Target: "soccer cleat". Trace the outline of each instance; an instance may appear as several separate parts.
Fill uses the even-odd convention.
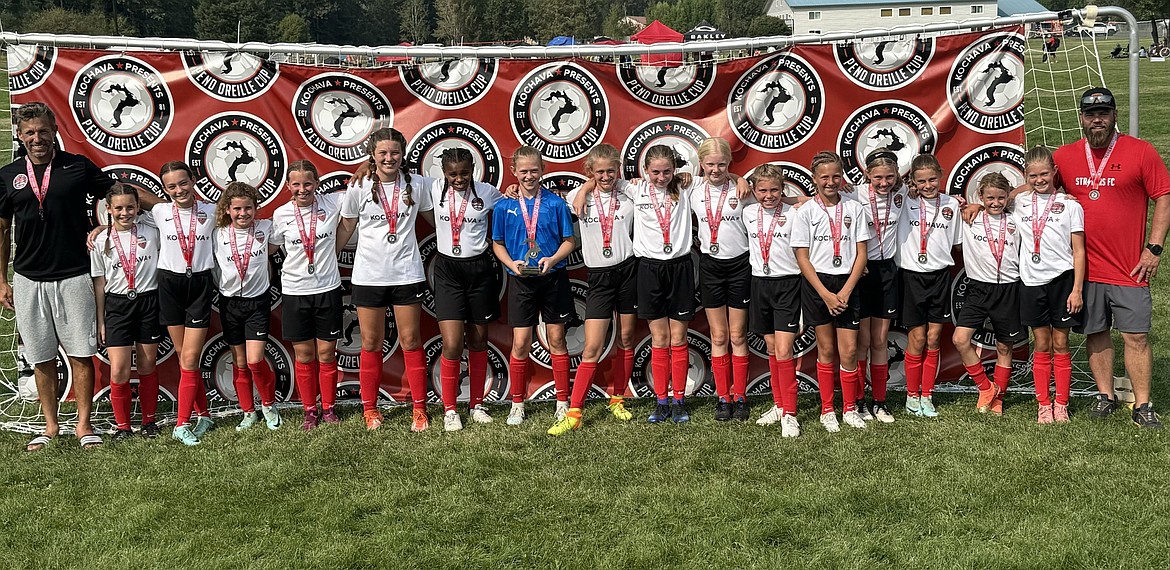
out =
[[[383,422],[383,417],[380,411],[375,409],[373,410],[367,410],[363,412],[363,416],[368,432],[380,428]]]
[[[907,395],[906,399],[905,408],[906,413],[912,415],[919,415],[920,401],[920,397],[913,395]]]
[[[607,406],[611,414],[617,419],[621,421],[628,421],[632,419],[633,415],[630,411],[625,408],[623,399],[619,399],[613,400],[612,398],[610,402]]]
[[[1056,404],[1053,407],[1053,418],[1055,423],[1066,423],[1070,421],[1068,413],[1068,405]]]
[[[305,411],[304,420],[301,427],[303,431],[308,431],[316,427],[320,422],[320,417],[317,409],[315,407]]]
[[[670,415],[675,423],[684,423],[690,421],[689,412],[685,405],[684,400],[680,399],[674,399],[671,405]]]
[[[1001,397],[997,397],[993,402],[990,409],[991,413],[996,416],[1003,416],[1003,401]]]
[[[933,404],[931,396],[922,396],[919,400],[919,410],[918,415],[924,417],[937,417],[938,413]]]
[[[282,419],[279,412],[275,406],[261,406],[261,412],[264,417],[268,430],[278,430],[282,425]]]
[[[840,431],[840,426],[834,411],[833,411],[820,414],[820,422],[829,433],[836,433]]]
[[[334,408],[330,407],[325,409],[323,414],[321,417],[321,421],[330,424],[340,424],[341,422],[340,418],[335,414]]]
[[[666,421],[671,415],[671,408],[667,400],[659,400],[653,412],[649,415],[648,420],[649,423],[661,423]]]
[[[1134,408],[1132,415],[1132,420],[1134,424],[1142,428],[1159,430],[1163,429],[1163,425],[1159,417],[1154,411],[1150,403],[1148,402]]]
[[[200,440],[186,424],[182,426],[176,426],[172,432],[172,438],[188,446],[195,446],[200,444]]]
[[[510,410],[506,421],[507,425],[516,426],[521,425],[525,419],[525,410],[524,403],[513,403]]]
[[[792,438],[800,436],[800,426],[795,416],[786,415],[781,418],[781,434],[783,438]]]
[[[421,409],[414,409],[412,413],[412,420],[411,431],[416,433],[424,431],[429,428],[429,418],[425,410]]]
[[[756,424],[763,426],[771,425],[782,420],[783,414],[783,409],[775,405],[757,419]]]
[[[750,417],[750,407],[744,398],[739,398],[733,403],[732,418],[737,421],[747,421]]]
[[[582,420],[579,416],[567,415],[565,417],[558,421],[547,431],[548,435],[555,436],[560,436],[580,428],[582,424]]]
[[[471,420],[477,423],[484,424],[492,423],[493,419],[483,404],[478,404],[470,410],[470,416]]]
[[[260,418],[260,413],[255,411],[251,412],[244,412],[240,422],[235,429],[238,433],[250,428],[258,422]]]
[[[716,403],[714,417],[715,421],[729,421],[732,416],[732,404],[723,398],[719,398]]]
[[[1097,394],[1094,402],[1089,411],[1090,417],[1094,419],[1104,419],[1113,413],[1118,407],[1118,403],[1116,399],[1109,398],[1103,394]]]
[[[998,391],[998,386],[993,383],[992,382],[987,390],[979,390],[979,394],[977,404],[977,411],[980,413],[988,413],[999,392]]]
[[[214,422],[209,416],[198,416],[196,420],[195,427],[191,429],[192,434],[197,438],[201,438],[214,427]]]
[[[115,443],[126,441],[134,438],[134,434],[132,430],[126,429],[127,430],[119,429],[111,436],[111,441]]]
[[[894,423],[895,419],[888,410],[884,402],[875,401],[872,406],[872,412],[876,420],[882,423]]]
[[[1038,411],[1038,415],[1037,424],[1043,425],[1052,424],[1054,421],[1054,413],[1052,405],[1039,404]]]
[[[567,413],[569,409],[569,403],[566,401],[557,401],[555,409],[555,420],[559,421],[565,418]]]
[[[462,430],[463,428],[461,418],[455,410],[449,410],[444,413],[443,424],[444,422],[444,431],[449,432]]]
[[[851,410],[843,413],[842,420],[845,424],[858,429],[865,429],[866,425],[860,414],[857,410]]]
[[[161,430],[156,422],[149,422],[151,423],[146,423],[141,426],[140,433],[145,439],[155,439],[160,436]]]
[[[875,418],[870,408],[870,407],[864,399],[861,399],[856,401],[856,407],[858,414],[862,420],[867,422],[874,421]]]

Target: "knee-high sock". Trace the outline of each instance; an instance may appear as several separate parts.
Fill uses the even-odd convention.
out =
[[[139,381],[138,392],[143,424],[147,424],[156,422],[156,415],[158,403],[159,391],[159,383],[157,371],[147,374],[140,374]]]
[[[582,408],[590,386],[592,385],[598,363],[594,362],[582,362],[578,367],[572,387],[572,393],[570,401],[570,408]]]
[[[994,380],[1000,392],[996,399],[1002,400],[1003,396],[1006,392],[1012,376],[1012,368],[1000,366],[996,365],[994,373]]]
[[[670,350],[671,358],[671,380],[673,397],[678,400],[684,400],[687,380],[687,373],[689,366],[689,351],[686,345],[680,346],[672,346]]]
[[[864,399],[867,380],[870,374],[870,370],[867,361],[862,359],[857,361],[858,380],[859,378],[858,385],[856,392],[856,400]]]
[[[859,388],[861,383],[859,377],[860,373],[858,368],[851,370],[840,369],[841,389],[843,400],[843,410],[847,412],[857,410],[856,400],[858,400]]]
[[[932,394],[936,381],[940,359],[940,349],[928,349],[922,366],[922,395],[928,397]]]
[[[889,368],[888,364],[870,364],[871,386],[873,400],[880,402],[885,402],[887,395],[887,389],[889,377]]]
[[[131,386],[128,382],[120,384],[111,382],[109,388],[110,398],[117,429],[120,430],[131,430],[131,413],[132,391]]]
[[[978,363],[970,365],[964,365],[964,368],[974,383],[981,392],[991,388],[991,382],[987,377],[982,365]]]
[[[568,354],[551,354],[552,365],[556,398],[558,402],[568,401],[570,394],[570,359]]]
[[[248,367],[252,374],[253,379],[257,386],[260,392],[262,405],[267,406],[272,406],[275,402],[276,393],[275,390],[275,378],[272,369],[265,358],[257,362],[248,364]]]
[[[307,411],[316,409],[319,388],[318,373],[318,364],[315,360],[307,363],[302,363],[298,361],[294,365],[297,387],[303,408]]]
[[[200,416],[210,417],[210,410],[207,395],[206,387],[198,370],[193,370],[191,374],[194,384],[194,413]]]
[[[444,356],[440,356],[440,379],[444,411],[450,411],[455,410],[458,396],[460,388],[459,384],[460,370],[460,361],[449,359]]]
[[[404,371],[411,394],[413,408],[425,410],[427,399],[427,385],[425,355],[421,349],[403,350],[404,364]]]
[[[796,379],[796,361],[792,359],[777,361],[777,370],[780,381],[782,396],[782,407],[785,415],[796,416],[798,393],[798,385]]]
[[[732,355],[732,398],[737,400],[746,396],[746,391],[748,370],[750,362],[748,355]]]
[[[1058,353],[1054,355],[1053,362],[1056,393],[1056,403],[1062,405],[1067,405],[1069,400],[1071,385],[1072,372],[1071,355],[1068,353]]]
[[[326,410],[334,408],[337,389],[338,370],[336,361],[332,362],[320,362],[318,374],[320,395],[322,406]]]
[[[364,411],[376,410],[382,376],[382,355],[380,351],[370,351],[362,350],[359,357],[359,381],[361,398]]]
[[[523,403],[527,397],[527,392],[529,361],[527,358],[519,359],[510,355],[509,364],[509,369],[511,394],[513,403]]]
[[[817,361],[817,377],[822,406],[821,413],[829,413],[834,411],[834,404],[833,404],[835,384],[835,374],[837,367],[830,363],[824,363]]]
[[[176,427],[184,426],[189,422],[194,410],[197,398],[197,391],[202,388],[202,383],[198,371],[187,370],[180,367],[180,378],[178,392],[178,415],[176,421]]]
[[[469,406],[474,407],[483,403],[487,372],[488,364],[488,356],[487,351],[474,351],[469,351],[468,361],[470,386],[469,391],[470,395]]]
[[[906,384],[908,396],[918,397],[921,392],[923,360],[923,354],[916,355],[906,352],[904,359],[904,371],[906,379]]]
[[[253,381],[251,371],[247,368],[233,367],[233,387],[235,388],[239,405],[242,411],[246,413],[254,412]]]
[[[1047,352],[1033,352],[1033,369],[1034,391],[1040,405],[1045,406],[1051,405],[1050,382],[1053,371],[1053,358],[1051,353]]]
[[[714,378],[716,394],[718,397],[727,400],[731,400],[731,385],[730,354],[711,357],[712,374]]]
[[[670,397],[671,356],[669,347],[663,348],[652,347],[651,366],[651,373],[653,377],[654,390],[657,398],[660,400],[666,399]]]
[[[772,392],[775,407],[780,408],[784,408],[783,387],[780,377],[779,368],[780,362],[773,356],[769,356],[768,359],[770,376],[769,380]]]
[[[615,359],[611,366],[611,372],[613,376],[612,383],[611,395],[615,397],[623,397],[627,389],[633,366],[633,349],[616,349]]]

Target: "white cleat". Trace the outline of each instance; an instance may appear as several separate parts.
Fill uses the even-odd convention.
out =
[[[559,422],[561,420],[565,418],[569,409],[569,402],[565,401],[557,401],[555,409],[555,420]]]
[[[443,420],[444,430],[448,432],[463,430],[463,425],[460,417],[456,411],[451,410],[445,412]]]
[[[844,423],[852,427],[859,429],[866,429],[866,424],[859,412],[855,410],[845,411],[842,417]]]
[[[785,415],[781,420],[781,426],[782,430],[781,434],[783,438],[794,438],[800,436],[800,426],[795,416],[791,415]]]
[[[506,421],[507,425],[516,426],[522,424],[525,419],[525,407],[524,403],[513,403],[510,410]]]
[[[780,421],[783,416],[783,409],[777,406],[773,406],[773,407],[760,416],[760,417],[756,422],[757,425],[764,426],[771,425]]]
[[[473,407],[470,411],[470,419],[476,423],[485,424],[492,423],[493,419],[484,405],[480,404]]]
[[[820,415],[820,422],[829,433],[836,433],[840,431],[840,426],[837,418],[834,412],[828,412]]]

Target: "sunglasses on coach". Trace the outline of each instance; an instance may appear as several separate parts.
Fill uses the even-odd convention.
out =
[[[1113,103],[1113,98],[1111,95],[1103,94],[1093,94],[1083,98],[1081,102],[1081,106],[1100,105],[1107,105]]]

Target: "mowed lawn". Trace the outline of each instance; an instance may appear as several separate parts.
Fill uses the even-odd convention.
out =
[[[940,418],[930,420],[897,414],[897,423],[827,435],[816,421],[816,397],[801,398],[802,438],[782,441],[778,429],[713,422],[709,401],[694,401],[690,425],[648,426],[649,402],[634,402],[635,422],[620,424],[598,403],[586,409],[584,430],[556,440],[543,434],[551,423],[552,405],[532,405],[530,420],[518,429],[503,425],[505,408],[493,408],[497,423],[447,435],[438,423],[424,434],[410,434],[407,410],[393,410],[381,431],[367,434],[356,410],[347,409],[344,424],[300,433],[299,414],[287,411],[285,428],[234,433],[234,418],[222,419],[200,447],[187,449],[170,440],[139,441],[82,453],[70,437],[39,454],[23,453],[27,436],[0,432],[0,568],[655,568],[1165,568],[1170,547],[1170,434],[1135,429],[1124,410],[1102,423],[1087,420],[1088,399],[1074,399],[1072,424],[1037,427],[1033,399],[1012,393],[1003,419],[976,414],[970,396],[938,395]],[[1170,65],[1142,61],[1142,133],[1170,159]],[[1155,281],[1155,401],[1168,402],[1170,297],[1165,272]],[[1121,100],[1127,100],[1124,64],[1104,61],[1103,69]],[[752,419],[770,402],[757,400]]]

